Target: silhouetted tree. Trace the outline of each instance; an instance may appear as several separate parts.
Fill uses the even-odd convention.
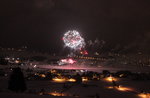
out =
[[[8,63],[8,61],[2,58],[0,58],[0,64],[3,65],[7,65]]]
[[[119,84],[116,83],[116,81],[112,80],[113,87],[118,87],[119,89]]]
[[[94,98],[100,98],[98,93],[97,92]]]
[[[23,92],[27,89],[26,86],[23,73],[22,72],[20,68],[18,67],[16,68],[14,68],[9,80],[8,87],[9,90],[17,92]]]
[[[105,77],[111,74],[110,73],[108,70],[103,70],[102,73],[104,76]]]
[[[80,74],[78,74],[74,77],[76,78],[76,83],[80,83],[78,84],[82,83],[82,76],[81,78]]]
[[[48,72],[46,75],[46,79],[51,80],[52,80],[52,76],[51,72]]]

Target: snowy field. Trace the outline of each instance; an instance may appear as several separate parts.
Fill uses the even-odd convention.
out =
[[[68,88],[63,88],[64,83],[57,83],[52,81],[46,80],[38,80],[26,81],[27,87],[28,88],[26,92],[22,93],[16,93],[12,92],[7,89],[8,85],[8,77],[0,77],[0,94],[1,98],[143,98],[138,96],[138,94],[142,91],[150,92],[150,81],[136,81],[128,79],[118,79],[120,80],[116,82],[123,87],[129,88],[129,90],[121,90],[114,88],[110,88],[113,86],[111,82],[107,82],[101,79],[102,80],[94,81],[94,80],[86,82],[82,84],[68,83],[68,82],[65,84],[72,85]],[[64,69],[68,70],[73,69],[79,69],[97,72],[101,72],[104,70],[108,70],[111,72],[115,72],[121,70],[129,70],[132,72],[150,72],[150,70],[147,68],[139,68],[125,67],[120,68],[106,67],[100,66],[102,67],[95,67],[77,66],[73,66],[69,65],[65,66],[59,66],[41,65],[37,65],[37,68],[34,68],[38,70],[59,69]],[[44,95],[40,95],[41,88],[42,90],[43,88],[45,92],[50,93],[56,92],[59,93],[64,94],[64,96],[53,96],[48,94]],[[96,97],[97,94],[100,97]],[[146,98],[150,98],[148,97],[143,97]],[[25,69],[28,67],[24,67]]]
[[[115,89],[110,89],[106,88],[113,85],[111,84],[101,80],[102,81],[90,81],[86,83],[86,86],[85,86],[82,84],[70,84],[72,85],[70,88],[66,89],[63,88],[63,84],[65,83],[57,83],[49,81],[26,81],[28,89],[29,90],[24,93],[14,93],[7,90],[7,82],[8,82],[6,78],[4,78],[0,80],[0,86],[1,90],[0,94],[1,98],[28,98],[26,97],[33,98],[58,98],[50,95],[38,95],[38,92],[42,89],[40,88],[44,88],[45,92],[56,92],[54,91],[65,93],[63,94],[67,94],[67,96],[58,97],[61,98],[77,98],[75,97],[82,98],[96,98],[95,95],[98,94],[99,96],[99,98],[141,98],[137,96],[138,92],[139,92],[139,88],[144,89],[149,89],[150,85],[150,81],[144,82],[137,82],[133,81],[123,80],[125,82],[118,82],[118,83],[123,85],[124,86],[132,88],[135,87],[134,90],[135,91],[119,91]],[[30,90],[34,90],[36,92],[32,93],[29,93]],[[145,88],[145,82],[147,85]],[[142,86],[143,84],[144,86]]]

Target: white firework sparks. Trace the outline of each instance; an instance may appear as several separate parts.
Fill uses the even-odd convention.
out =
[[[80,49],[85,47],[85,43],[84,39],[80,36],[79,32],[75,30],[70,30],[64,34],[63,38],[64,44],[65,42],[65,46],[69,47],[76,50]]]

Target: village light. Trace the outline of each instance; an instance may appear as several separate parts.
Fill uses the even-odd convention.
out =
[[[108,82],[117,81],[118,81],[118,79],[111,76],[110,77],[106,77],[104,80]]]
[[[150,98],[150,93],[142,93],[138,94],[139,97],[142,98]]]

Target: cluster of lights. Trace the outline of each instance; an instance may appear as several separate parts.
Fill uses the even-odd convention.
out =
[[[78,31],[74,30],[69,30],[69,31],[65,33],[63,37],[63,42],[64,40],[65,46],[66,46],[72,49],[77,50],[78,50],[85,47],[85,42],[83,38],[81,36]]]
[[[20,59],[21,58],[13,58],[15,57],[11,58],[7,57],[4,59],[6,60],[10,63],[16,63],[17,64],[21,62]]]
[[[73,56],[76,58],[85,59],[94,60],[98,60],[105,61],[107,59],[103,58],[100,58],[92,57],[80,56]]]
[[[37,76],[44,78],[47,76],[44,74],[35,73],[35,75],[39,75]]]
[[[58,77],[51,79],[55,82],[61,83],[66,82],[76,82],[76,80],[72,78],[69,79],[61,77],[58,78]]]
[[[56,77],[52,79],[53,81],[58,83],[71,82],[76,82],[76,79],[72,78],[68,78],[70,79],[62,77],[61,77]],[[88,80],[88,78],[86,77],[82,77],[82,82],[87,82]]]

